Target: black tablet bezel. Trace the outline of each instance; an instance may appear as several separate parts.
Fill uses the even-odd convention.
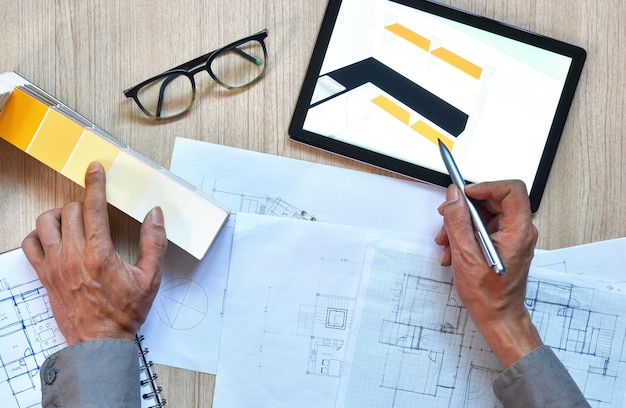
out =
[[[493,33],[569,57],[572,61],[535,176],[529,195],[532,213],[536,212],[542,198],[549,174],[582,71],[586,57],[586,52],[583,48],[481,16],[445,5],[425,0],[388,0]],[[329,0],[319,33],[288,130],[289,135],[292,140],[316,147],[330,152],[429,183],[446,187],[451,183],[450,177],[446,174],[321,135],[304,130],[303,126],[326,52],[342,2],[341,0]]]

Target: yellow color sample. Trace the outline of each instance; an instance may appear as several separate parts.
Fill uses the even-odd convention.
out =
[[[430,40],[418,34],[404,26],[397,23],[384,27],[389,31],[406,40],[420,48],[428,52],[430,47]]]
[[[86,128],[68,161],[61,173],[78,184],[84,187],[84,174],[90,162],[96,161],[102,164],[107,173],[120,152],[119,147],[102,137],[87,129]]]
[[[432,51],[432,54],[446,62],[476,79],[480,79],[482,72],[482,68],[475,64],[445,48],[442,47]]]
[[[6,140],[25,152],[40,125],[48,110],[48,107],[19,88],[15,88],[4,109],[0,117],[0,137]]]
[[[453,141],[442,133],[425,122],[420,120],[411,126],[411,128],[425,137],[434,144],[438,144],[439,139],[444,143],[449,150],[452,150],[454,143]]]
[[[39,130],[32,141],[26,152],[58,172],[62,170],[75,147],[77,142],[85,128],[66,116],[53,109],[50,109]]]
[[[410,119],[410,112],[406,110],[388,98],[383,95],[380,95],[372,100],[372,102],[408,126]]]
[[[157,171],[158,170],[142,161],[136,157],[125,151],[121,151],[112,165],[107,174],[107,182],[106,187],[107,201],[112,205],[124,212],[132,216],[133,211]]]

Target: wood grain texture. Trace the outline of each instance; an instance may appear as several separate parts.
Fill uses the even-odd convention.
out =
[[[3,0],[0,21],[3,33],[0,72],[16,70],[152,160],[168,168],[175,138],[179,136],[391,176],[384,171],[291,142],[286,133],[326,4],[325,0],[198,1],[174,2],[163,0],[96,0],[87,2],[24,0],[19,2]],[[626,2],[619,0],[444,0],[445,3],[582,46],[588,51],[588,58],[540,209],[534,219],[540,231],[539,248],[551,249],[626,236],[626,143],[624,138],[626,73]],[[198,98],[192,111],[181,119],[161,124],[145,119],[131,101],[124,98],[121,91],[146,78],[263,28],[269,29],[267,77],[247,90],[236,92],[219,89],[206,74],[199,78]],[[23,237],[33,228],[36,217],[44,211],[82,198],[82,189],[0,139],[0,231],[0,251],[18,247]],[[211,406],[214,376],[161,366],[157,370],[171,406]],[[137,254],[138,223],[113,208],[110,212],[115,247],[131,261]]]

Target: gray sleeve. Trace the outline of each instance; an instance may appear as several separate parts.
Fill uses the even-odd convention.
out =
[[[134,342],[130,341],[106,339],[81,343],[65,348],[47,358],[40,371],[42,390],[42,408],[67,407],[83,407],[87,408],[106,407],[136,408],[140,406],[140,394],[138,348]]]
[[[506,370],[494,380],[493,385],[494,393],[504,407],[590,407],[584,396],[566,369],[550,347],[544,345],[529,353]]]

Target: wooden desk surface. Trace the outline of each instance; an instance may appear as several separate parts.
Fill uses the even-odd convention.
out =
[[[291,142],[287,135],[287,128],[326,5],[326,0],[204,1],[173,2],[165,0],[97,0],[86,2],[63,0],[44,2],[38,0],[2,1],[0,24],[3,34],[0,71],[16,71],[54,95],[134,149],[168,168],[175,137],[179,136],[386,175],[383,171]],[[626,236],[626,143],[623,130],[625,120],[626,56],[626,2],[618,0],[442,0],[446,3],[581,46],[588,50],[588,58],[541,206],[534,220],[540,231],[539,248],[551,249]],[[258,30],[268,28],[268,70],[264,79],[244,92],[223,92],[212,85],[207,75],[193,110],[182,119],[168,123],[158,123],[145,119],[121,91],[144,79]],[[0,139],[0,209],[4,215],[0,221],[0,252],[20,246],[21,239],[33,229],[36,215],[82,197],[82,189]],[[178,407],[211,406],[214,376],[160,366],[156,367],[169,405]],[[111,217],[114,240],[119,251],[130,260],[135,259],[138,223],[112,208]]]

